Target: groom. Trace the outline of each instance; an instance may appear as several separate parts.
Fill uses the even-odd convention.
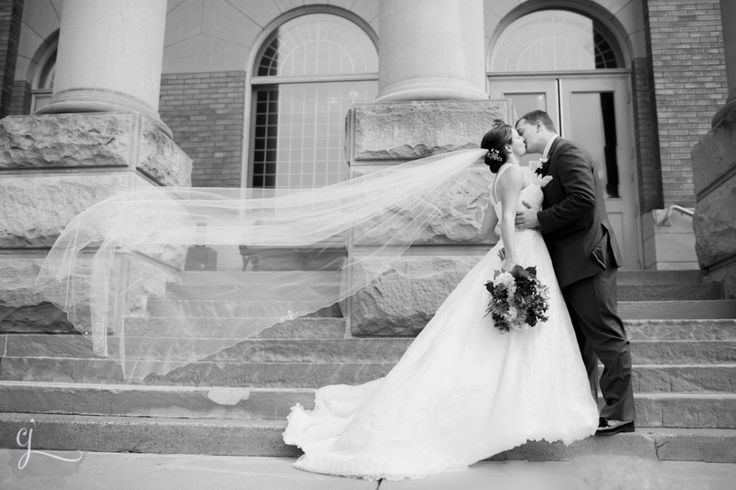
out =
[[[600,411],[599,427],[595,435],[607,435],[622,432],[633,432],[635,414],[631,376],[631,361],[629,343],[621,320],[617,314],[617,269],[621,263],[621,255],[606,212],[601,185],[591,156],[575,144],[558,136],[551,119],[545,111],[537,110],[525,114],[516,124],[517,131],[524,139],[528,153],[542,153],[540,174],[552,176],[552,180],[543,187],[544,200],[541,211],[528,210],[517,213],[516,224],[521,227],[540,228],[546,243],[569,311],[593,391],[597,376],[597,358],[605,365],[599,386],[606,403]]]

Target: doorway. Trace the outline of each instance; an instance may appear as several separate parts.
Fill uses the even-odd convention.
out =
[[[624,72],[618,74],[608,71],[604,73],[557,75],[499,75],[489,77],[489,91],[492,98],[503,98],[510,99],[518,117],[529,111],[539,109],[545,110],[555,122],[560,135],[581,145],[592,155],[597,165],[597,171],[606,192],[605,200],[608,214],[622,250],[625,269],[641,269],[641,241],[639,233],[638,195],[635,168],[635,155],[629,92],[628,87],[628,75]],[[541,155],[527,155],[521,163],[527,164]]]

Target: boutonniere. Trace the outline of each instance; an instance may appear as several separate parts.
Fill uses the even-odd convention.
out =
[[[547,176],[549,168],[549,160],[544,158],[540,158],[540,160],[530,162],[530,167],[536,175],[538,175],[541,177]]]
[[[547,174],[549,167],[549,163],[548,159],[541,159],[538,161],[532,161],[530,164],[531,175],[532,181],[542,188],[546,186],[553,178],[552,176]]]

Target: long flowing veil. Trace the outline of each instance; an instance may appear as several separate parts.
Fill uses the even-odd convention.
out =
[[[316,312],[334,310],[344,300],[377,279],[391,267],[391,259],[405,252],[440,215],[436,195],[479,160],[486,150],[473,149],[457,151],[397,165],[383,167],[341,183],[313,189],[184,188],[154,187],[120,193],[96,204],[76,216],[61,233],[42,266],[37,282],[46,298],[65,311],[75,328],[92,340],[95,353],[119,359],[127,380],[138,381],[151,373],[162,374],[215,353],[271,328]],[[219,302],[232,308],[226,321],[212,322],[213,294],[224,300],[237,297],[238,302]]]

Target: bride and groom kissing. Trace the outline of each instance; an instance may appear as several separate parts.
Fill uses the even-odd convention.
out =
[[[634,431],[634,410],[629,343],[617,312],[616,273],[622,259],[606,213],[602,190],[592,158],[576,144],[558,136],[549,115],[540,110],[524,114],[514,126],[498,122],[483,138],[480,147],[486,150],[485,161],[495,175],[490,192],[490,205],[481,228],[483,235],[494,229],[500,240],[459,283],[387,376],[358,386],[332,385],[317,389],[314,410],[292,407],[283,441],[301,447],[305,454],[294,464],[298,468],[319,473],[375,479],[419,478],[461,468],[532,440],[572,442],[590,436]],[[488,297],[484,285],[493,270],[511,270],[515,265],[535,266],[539,280],[549,288],[548,320],[535,328],[504,333],[492,327],[492,321],[485,313]],[[520,167],[518,158],[527,152],[542,154],[538,182]],[[598,359],[604,367],[599,383],[604,403],[597,405]]]

